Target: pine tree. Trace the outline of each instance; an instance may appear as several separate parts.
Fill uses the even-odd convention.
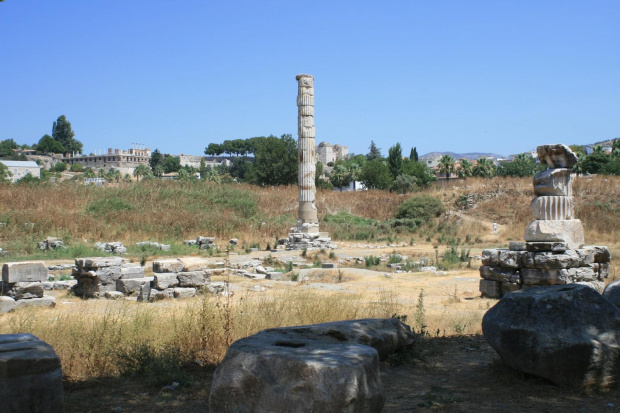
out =
[[[409,159],[415,162],[418,162],[418,155],[416,147],[413,147],[411,150],[410,154]]]
[[[62,145],[67,152],[82,152],[82,143],[74,138],[75,134],[72,129],[71,124],[66,118],[65,115],[61,115],[53,124],[52,133],[52,137],[58,142]]]

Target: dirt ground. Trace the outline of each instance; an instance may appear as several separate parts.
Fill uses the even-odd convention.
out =
[[[397,292],[399,300],[411,315],[422,290],[424,288],[426,315],[431,332],[416,344],[416,359],[402,360],[400,365],[381,363],[381,375],[387,398],[383,412],[431,411],[454,412],[495,412],[512,410],[518,412],[601,412],[620,411],[620,391],[602,394],[589,395],[558,387],[544,380],[525,376],[505,366],[480,333],[480,321],[484,313],[497,301],[480,298],[478,291],[479,277],[476,268],[455,270],[444,273],[394,273],[349,268],[339,265],[339,270],[301,270],[300,275],[310,276],[310,281],[301,284],[301,288],[361,293],[373,298],[379,291]],[[119,407],[124,412],[208,412],[208,399],[214,366],[191,369],[192,384],[188,387],[171,390],[154,388],[135,378],[109,378],[65,383],[66,412],[110,412]],[[369,249],[348,244],[337,250],[337,259],[370,255],[390,254],[394,251],[414,257],[435,255],[431,245],[390,247],[381,249]],[[285,284],[267,280],[255,281],[236,276],[232,283],[238,292],[258,284],[267,287],[265,293],[275,288],[291,288]],[[231,256],[232,263],[267,254],[262,252],[244,256]],[[287,256],[299,256],[299,252],[278,252],[271,255],[281,258]],[[337,283],[331,282],[339,271],[343,281]],[[472,255],[479,254],[474,249]]]

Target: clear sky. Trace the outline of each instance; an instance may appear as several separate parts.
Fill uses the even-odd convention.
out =
[[[167,153],[202,154],[209,142],[291,132],[297,138],[296,73],[309,73],[315,76],[315,117],[317,141],[344,144],[354,153],[366,153],[373,139],[386,155],[388,147],[399,141],[405,154],[415,145],[419,154],[433,151],[519,153],[546,143],[584,144],[620,136],[620,0],[604,0],[382,1],[275,1],[135,0],[119,1],[81,0],[6,0],[0,3],[0,139],[12,138],[19,143],[34,143],[51,130],[54,119],[65,114],[87,153],[112,148],[128,149],[133,141]]]

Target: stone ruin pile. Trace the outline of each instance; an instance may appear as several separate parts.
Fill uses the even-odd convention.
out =
[[[78,296],[88,298],[96,298],[103,297],[112,298],[118,295],[115,292],[123,293],[138,290],[146,283],[144,275],[144,268],[137,264],[126,263],[122,257],[93,257],[91,258],[79,258],[75,259],[75,266],[72,272],[72,276],[77,280],[77,284],[73,288],[73,292]]]
[[[601,246],[584,246],[584,234],[581,221],[575,218],[572,193],[571,168],[577,161],[576,155],[564,144],[538,146],[537,151],[540,161],[546,163],[549,168],[537,174],[533,180],[535,197],[531,204],[532,213],[536,219],[530,223],[525,232],[525,242],[510,242],[509,249],[487,249],[482,252],[480,291],[482,295],[492,298],[499,298],[508,293],[537,286],[574,283],[587,285],[602,293],[604,286],[604,279],[608,277],[611,258],[608,248]]]
[[[62,240],[58,238],[52,237],[47,237],[46,239],[37,243],[39,249],[43,251],[60,249],[64,249],[66,248]]]
[[[198,290],[205,289],[211,292],[216,292],[216,286],[211,285],[211,275],[219,275],[225,272],[225,268],[212,269],[208,269],[206,261],[187,259],[165,259],[153,261],[153,268],[154,275],[150,290],[149,297],[150,301],[158,300],[168,298],[183,298],[195,296]]]
[[[2,296],[0,296],[0,313],[8,312],[14,309],[29,306],[55,306],[56,302],[55,297],[44,294],[44,287],[43,283],[48,281],[49,274],[47,266],[43,262],[37,261],[31,262],[19,262],[5,263],[2,268]]]
[[[198,249],[206,250],[211,248],[214,247],[215,237],[211,237],[199,236],[194,240],[184,240],[184,244],[189,245],[196,245],[200,248]]]
[[[136,246],[141,247],[147,247],[151,246],[157,249],[164,251],[169,251],[171,247],[169,244],[161,244],[156,242],[150,241],[142,241],[144,242],[140,242],[136,243]]]
[[[127,251],[126,247],[124,246],[122,242],[108,242],[104,243],[98,242],[94,245],[95,249],[97,249],[106,252],[117,254],[125,254]]]

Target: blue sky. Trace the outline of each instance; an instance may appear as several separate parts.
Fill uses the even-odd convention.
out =
[[[309,73],[315,76],[315,119],[318,140],[348,145],[350,152],[365,153],[373,139],[386,155],[388,147],[399,141],[407,155],[414,145],[420,154],[432,151],[519,153],[546,143],[584,144],[620,136],[620,1],[416,1],[211,1],[199,0],[163,1],[5,0],[0,5],[0,139],[14,138],[18,143],[34,143],[51,130],[53,120],[65,113],[86,153],[114,148],[127,149],[134,141],[167,153],[201,154],[209,142],[291,132],[297,138],[296,73]]]

